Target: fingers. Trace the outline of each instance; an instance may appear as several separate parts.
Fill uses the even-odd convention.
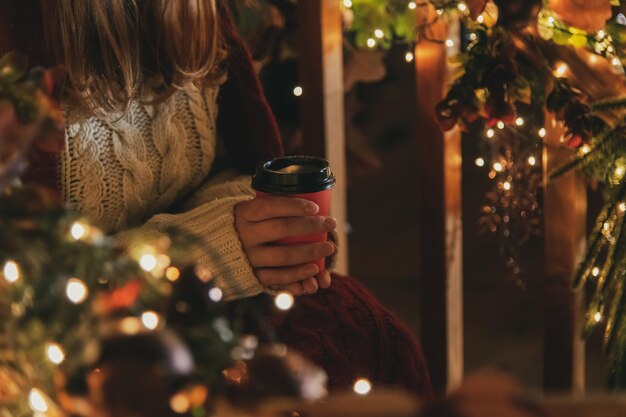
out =
[[[261,268],[253,270],[260,283],[267,287],[280,287],[299,282],[314,276],[319,272],[318,267],[314,264],[307,264],[294,267],[280,268]]]
[[[254,199],[239,205],[240,214],[248,221],[253,222],[259,222],[274,218],[287,217],[310,216],[317,214],[319,211],[319,206],[313,202],[299,198],[276,196],[270,196],[268,197],[262,197]]]
[[[324,270],[316,276],[316,280],[318,285],[320,289],[326,289],[330,287],[331,283],[331,278],[330,273],[326,270]]]
[[[335,251],[335,246],[329,242],[319,242],[319,243],[287,245],[283,246],[258,246],[250,250],[248,256],[250,263],[254,268],[291,266],[305,264],[332,255]]]
[[[315,294],[318,290],[318,283],[316,279],[312,277],[302,281],[302,285],[306,294]]]
[[[254,244],[258,244],[274,242],[278,240],[291,237],[304,236],[333,231],[337,227],[337,222],[333,217],[311,216],[304,217],[294,217],[273,219],[257,223],[251,226],[252,235],[249,237]]]
[[[301,296],[305,294],[305,290],[304,290],[302,282],[298,282],[286,285],[285,285],[281,287],[276,287],[272,289],[283,291],[286,291],[296,296]]]

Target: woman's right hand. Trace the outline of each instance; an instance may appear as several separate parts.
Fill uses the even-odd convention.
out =
[[[278,196],[265,196],[238,204],[235,208],[235,226],[246,254],[256,276],[263,285],[274,290],[286,290],[296,295],[313,294],[320,288],[328,288],[330,284],[330,276],[327,271],[320,272],[314,261],[327,257],[334,253],[336,247],[330,242],[323,242],[281,245],[274,243],[280,239],[334,231],[338,222],[332,217],[318,216],[319,208],[315,203],[303,199]]]

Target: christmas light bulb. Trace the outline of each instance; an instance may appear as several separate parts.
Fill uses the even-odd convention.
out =
[[[554,74],[558,77],[563,77],[569,68],[567,64],[563,63],[562,63],[554,70]]]
[[[505,125],[503,121],[498,121],[496,125],[498,129],[502,130],[503,128],[504,130]]]
[[[384,37],[384,32],[380,29],[376,29],[374,32],[375,37],[380,38],[378,39],[383,39]]]
[[[70,232],[71,236],[76,240],[79,240],[85,237],[87,233],[87,228],[82,224],[78,222],[75,222],[71,227]]]
[[[446,46],[448,47],[452,47],[456,44],[455,43],[452,39],[447,39],[445,42]]]
[[[294,303],[294,297],[289,293],[285,292],[281,293],[276,296],[274,301],[276,306],[277,307],[282,310],[288,310],[292,308]]]
[[[545,138],[546,134],[547,133],[545,128],[540,128],[538,132],[538,136],[541,138]]]
[[[598,324],[601,320],[602,322],[602,314],[600,312],[596,312],[594,315],[594,319]]]
[[[593,267],[591,271],[591,273],[594,277],[598,277],[600,273],[600,269],[597,267]]]
[[[463,2],[459,2],[457,6],[457,9],[461,12],[463,13],[467,11],[468,9],[467,5]]]
[[[293,92],[294,96],[298,97],[302,96],[303,92],[303,88],[300,86],[296,86],[293,90]]]
[[[20,269],[17,263],[13,261],[9,260],[4,264],[3,271],[3,275],[6,281],[10,283],[16,282],[20,277]]]
[[[208,295],[211,300],[215,302],[217,302],[221,301],[223,297],[223,293],[221,289],[216,287],[209,290]]]
[[[508,190],[507,191],[511,189],[511,183],[507,181],[503,183],[503,186],[504,190]]]
[[[408,3],[408,8],[412,10],[414,10],[418,7],[417,6],[416,2],[412,1]]]
[[[88,294],[88,289],[86,285],[79,279],[75,278],[71,278],[67,281],[66,288],[66,294],[68,298],[71,302],[75,304],[79,304],[83,302],[87,298]]]
[[[527,159],[529,165],[534,166],[536,165],[536,161],[537,162],[535,157],[531,155],[531,156],[528,157],[528,161]]]
[[[178,393],[171,397],[169,404],[171,409],[175,412],[179,414],[184,414],[188,412],[191,406],[189,399],[182,393]]]
[[[597,33],[597,38],[601,40],[606,36],[606,35],[605,31],[601,29]]]
[[[589,153],[591,151],[591,147],[589,145],[585,144],[580,149],[581,154],[584,154],[582,155]]]
[[[141,315],[141,319],[142,323],[146,329],[151,330],[155,330],[158,326],[160,321],[160,317],[159,316],[156,312],[152,311],[146,311]]]
[[[33,412],[38,413],[46,413],[49,408],[46,400],[43,393],[39,390],[35,388],[32,388],[29,393],[28,398],[28,402],[29,406]]]
[[[48,359],[53,363],[57,365],[61,364],[65,358],[65,354],[61,347],[55,343],[51,343],[47,345],[46,352]]]
[[[483,24],[484,22],[484,17],[483,15],[479,15],[476,20],[479,24]]]
[[[497,162],[493,164],[493,169],[497,172],[502,172],[503,170],[503,165],[499,162]]]
[[[523,118],[522,117],[518,117],[515,121],[515,124],[518,126],[523,126],[525,122]]]
[[[354,392],[360,395],[365,395],[369,393],[371,391],[372,387],[371,383],[368,379],[364,378],[361,378],[356,381],[355,382],[353,388]]]
[[[624,176],[625,170],[623,166],[619,166],[615,168],[614,172],[616,177],[621,178]]]
[[[414,56],[413,52],[410,51],[405,54],[405,58],[406,62],[412,62],[414,60]]]
[[[165,276],[169,281],[173,282],[178,280],[180,276],[180,271],[178,268],[174,267],[170,267],[165,270]]]
[[[492,129],[488,129],[486,133],[487,138],[493,138],[495,134],[495,131]]]
[[[619,210],[623,213],[626,212],[626,203],[622,202],[618,205]]]
[[[371,38],[368,38],[367,41],[367,46],[370,48],[374,48],[376,46],[376,42],[375,39]]]
[[[343,3],[344,7],[349,8],[351,8],[353,4],[351,0],[343,0]]]
[[[439,8],[439,9],[436,10],[436,11],[439,16],[443,15],[444,11],[444,10]]]
[[[149,272],[153,271],[156,267],[158,262],[156,257],[152,254],[145,254],[140,257],[139,264],[142,269],[147,272]]]
[[[484,159],[479,157],[475,160],[475,164],[479,167],[483,167],[485,164],[485,163]]]

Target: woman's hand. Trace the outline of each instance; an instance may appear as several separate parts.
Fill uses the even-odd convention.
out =
[[[238,204],[235,208],[235,226],[245,251],[257,277],[264,286],[277,290],[287,290],[295,295],[312,294],[320,288],[328,288],[330,284],[330,274],[326,271],[320,272],[314,262],[319,259],[329,256],[335,252],[335,246],[330,242],[325,242],[278,245],[273,242],[290,237],[303,236],[335,230],[337,223],[333,217],[317,216],[319,208],[316,204],[303,199],[277,196],[269,196],[255,199]]]

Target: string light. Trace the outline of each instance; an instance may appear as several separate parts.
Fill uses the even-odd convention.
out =
[[[360,395],[365,395],[369,393],[371,391],[372,387],[371,383],[368,379],[364,378],[361,378],[356,381],[355,382],[353,388],[354,392]]]
[[[455,43],[452,39],[448,39],[445,41],[445,45],[448,47],[452,47],[456,44]]]
[[[300,86],[296,86],[293,90],[293,92],[294,96],[298,97],[302,96],[303,92],[303,88]]]
[[[523,118],[522,117],[518,117],[515,121],[515,124],[518,126],[523,126],[525,122]]]
[[[61,347],[55,343],[51,343],[47,345],[46,352],[48,359],[53,363],[57,365],[61,364],[65,358],[65,354]]]
[[[536,161],[537,162],[535,157],[531,155],[531,156],[528,157],[528,161],[527,159],[529,165],[534,166],[536,165]]]
[[[511,183],[509,181],[505,181],[503,184],[503,189],[507,191],[511,189]]]
[[[497,128],[501,130],[504,129],[505,125],[503,121],[499,120],[501,121],[498,121],[496,125],[497,125]]]
[[[38,413],[46,413],[49,408],[46,400],[43,393],[39,390],[35,388],[30,390],[28,397],[28,402],[29,406],[33,412]]]
[[[567,72],[568,68],[568,65],[564,63],[562,63],[555,69],[554,74],[558,77],[563,77],[563,75]]]
[[[208,291],[208,295],[209,297],[212,301],[217,302],[221,301],[223,297],[223,293],[221,289],[216,287],[213,288]]]
[[[483,15],[479,15],[477,18],[477,22],[480,24],[483,24],[484,22],[484,17]]]
[[[184,414],[188,412],[191,406],[190,402],[186,395],[179,393],[172,396],[169,403],[171,409],[175,412],[179,414]]]
[[[294,303],[294,297],[289,293],[285,292],[281,293],[276,296],[274,301],[276,306],[280,309],[285,311],[290,309],[293,307]]]
[[[459,4],[458,2],[457,8],[459,11],[463,13],[467,11],[468,9],[467,5],[465,3],[461,2]]]
[[[141,315],[141,319],[143,326],[149,330],[155,330],[158,326],[160,321],[160,317],[159,316],[156,312],[152,311],[146,311]]]
[[[538,132],[538,136],[541,138],[545,138],[546,134],[547,133],[545,128],[540,128]]]
[[[619,166],[615,168],[614,172],[616,177],[621,178],[624,176],[625,170],[623,166]]]
[[[602,322],[602,314],[600,312],[596,312],[594,315],[594,319],[598,324],[601,320]]]
[[[6,281],[10,283],[16,282],[20,277],[20,271],[19,267],[16,262],[9,260],[4,264],[3,271],[3,275]]]
[[[367,46],[370,48],[374,48],[376,46],[376,42],[375,39],[371,38],[368,38],[367,41]]]
[[[495,131],[492,129],[488,129],[486,133],[486,136],[489,138],[493,138],[495,134]]]
[[[79,279],[75,278],[71,278],[67,281],[66,288],[66,294],[69,300],[75,304],[79,304],[83,302],[87,298],[88,294],[88,289],[86,285]]]
[[[349,8],[351,8],[353,4],[352,1],[353,0],[343,0],[343,3],[344,7]]]
[[[376,29],[374,32],[375,37],[380,38],[378,39],[383,39],[384,37],[384,32],[380,29]]]
[[[626,212],[626,204],[625,202],[621,202],[618,206],[619,209],[622,213]]]
[[[589,145],[585,144],[580,149],[580,153],[584,155],[585,154],[589,153],[591,151],[591,147]]]
[[[405,58],[406,62],[412,62],[414,60],[414,56],[413,52],[410,51],[405,54]]]
[[[157,258],[152,254],[145,254],[143,255],[142,255],[139,261],[140,266],[144,271],[149,272],[153,271],[156,267],[158,263]]]
[[[502,172],[503,170],[503,165],[499,162],[497,162],[493,164],[493,169],[497,172]]]
[[[600,271],[598,267],[593,267],[591,273],[594,277],[598,277],[600,273]]]
[[[479,167],[483,167],[485,164],[485,163],[484,159],[479,157],[475,160],[475,164]]]
[[[417,6],[416,2],[412,1],[408,3],[408,7],[410,10],[414,10],[418,7]]]
[[[178,268],[174,267],[170,267],[165,270],[165,276],[169,281],[174,282],[178,280],[180,276],[180,271]]]
[[[606,33],[602,29],[597,32],[597,37],[600,41],[601,40],[605,37]]]
[[[444,10],[439,8],[439,9],[436,10],[437,14],[440,16],[444,13]]]
[[[86,236],[87,232],[87,228],[82,223],[76,222],[71,226],[70,232],[71,236],[76,240],[79,240]]]

